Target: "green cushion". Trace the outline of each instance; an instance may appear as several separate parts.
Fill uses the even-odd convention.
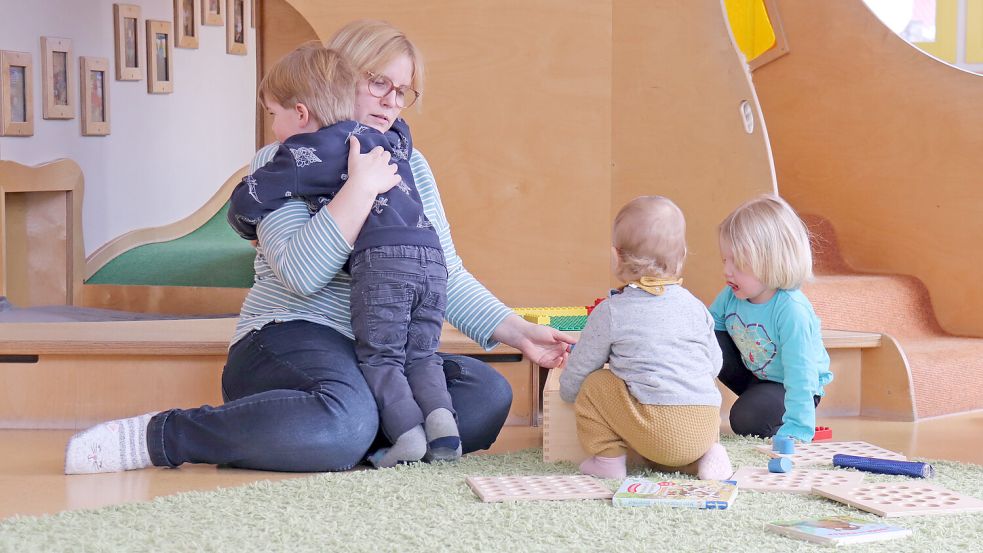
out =
[[[184,286],[250,288],[254,281],[253,263],[255,256],[255,250],[250,243],[237,235],[226,222],[226,215],[228,208],[228,203],[204,225],[187,235],[174,240],[140,246],[125,252],[105,265],[85,283],[92,284]]]

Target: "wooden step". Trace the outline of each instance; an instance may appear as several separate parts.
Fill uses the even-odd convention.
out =
[[[102,421],[171,408],[184,408],[221,404],[221,376],[236,318],[109,322],[29,323],[0,323],[0,428],[63,429],[82,429]],[[513,388],[513,403],[506,425],[537,425],[539,420],[538,373],[519,351],[502,344],[488,353],[454,328],[445,324],[440,345],[441,352],[474,356],[486,361],[506,376]]]

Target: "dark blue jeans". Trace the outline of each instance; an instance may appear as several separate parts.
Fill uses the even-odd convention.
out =
[[[352,255],[350,265],[352,281],[351,302],[352,326],[355,337],[355,351],[359,366],[378,405],[383,433],[393,442],[406,432],[424,423],[425,417],[436,409],[443,408],[454,413],[443,370],[443,362],[436,352],[440,337],[446,304],[447,271],[442,250],[438,248],[410,245],[389,245],[364,249]]]
[[[785,413],[785,389],[782,383],[760,379],[745,366],[740,352],[730,335],[725,331],[715,331],[718,343],[722,351],[723,363],[718,379],[739,397],[730,409],[729,419],[732,431],[740,435],[772,437],[782,425],[782,420]],[[821,396],[814,396],[814,402],[817,407]]]
[[[222,380],[224,405],[164,411],[153,417],[148,427],[148,447],[153,465],[174,467],[187,462],[217,464],[261,470],[313,472],[347,470],[362,461],[368,453],[389,443],[379,432],[379,418],[375,401],[356,363],[353,341],[329,327],[302,320],[271,324],[246,336],[231,347]],[[447,388],[456,407],[464,453],[489,448],[506,421],[512,398],[511,388],[505,378],[487,364],[467,357],[441,354]]]

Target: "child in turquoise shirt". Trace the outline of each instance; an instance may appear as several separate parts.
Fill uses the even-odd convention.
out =
[[[788,436],[802,442],[811,442],[815,427],[815,409],[833,376],[829,369],[829,357],[823,345],[819,319],[799,286],[812,275],[812,260],[808,232],[791,206],[777,196],[765,195],[745,203],[728,216],[719,227],[719,243],[727,284],[710,307],[723,356],[723,366],[718,378],[739,397],[730,412],[731,429],[739,435]]]

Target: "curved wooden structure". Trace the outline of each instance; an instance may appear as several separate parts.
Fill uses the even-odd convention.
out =
[[[189,216],[168,225],[138,229],[124,234],[100,247],[86,259],[85,270],[85,279],[89,279],[111,260],[136,247],[148,244],[175,240],[189,234],[203,225],[215,215],[228,201],[234,188],[248,172],[248,165],[234,173],[205,204]]]
[[[679,1],[654,3],[642,0],[613,2],[612,141],[611,216],[626,202],[637,195],[658,194],[672,198],[687,216],[689,253],[685,273],[685,286],[709,305],[723,285],[716,227],[736,205],[755,195],[776,190],[767,133],[749,75],[733,41],[721,3]],[[746,101],[753,117],[753,130],[747,132],[740,107]]]
[[[771,135],[775,165],[782,194],[802,212],[819,214],[831,222],[839,237],[842,254],[851,267],[866,273],[910,274],[925,282],[941,328],[956,335],[983,337],[983,287],[978,286],[978,270],[983,264],[983,189],[978,184],[983,167],[983,112],[980,108],[983,77],[941,63],[898,37],[880,22],[860,1],[810,2],[783,0],[778,2],[791,53],[755,71],[754,80]]]
[[[507,5],[488,0],[463,3],[441,0],[421,6],[390,0],[376,2],[301,0],[267,0],[263,17],[276,14],[289,23],[294,9],[309,25],[281,25],[265,18],[264,36],[275,36],[280,44],[298,44],[309,38],[308,26],[324,41],[349,20],[366,17],[385,18],[406,31],[420,47],[427,62],[423,109],[406,111],[417,144],[433,166],[459,251],[469,268],[495,293],[511,305],[587,305],[609,288],[610,217],[626,200],[641,194],[665,194],[679,203],[689,219],[691,255],[686,272],[687,286],[707,301],[722,287],[714,228],[730,209],[749,196],[775,189],[767,138],[747,72],[732,42],[720,2],[614,0],[584,3],[543,0]],[[747,101],[756,126],[750,134],[744,131],[741,103]]]

